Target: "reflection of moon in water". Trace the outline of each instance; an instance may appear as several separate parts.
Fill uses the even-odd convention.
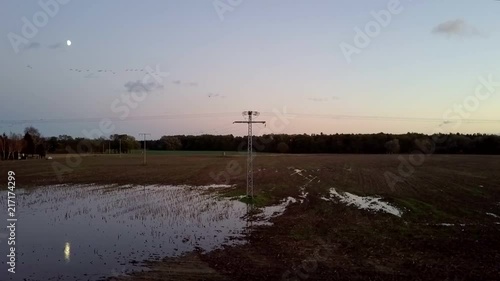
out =
[[[69,40],[67,40],[66,44],[67,42],[67,46],[69,46],[73,43]]]
[[[70,251],[71,253],[70,243],[68,242],[65,243],[64,254],[64,258],[66,262],[69,262],[70,260]]]

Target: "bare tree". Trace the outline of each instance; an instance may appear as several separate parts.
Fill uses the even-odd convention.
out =
[[[32,126],[29,126],[24,129],[24,139],[26,140],[27,152],[27,153],[32,155],[33,157],[33,154],[38,153],[37,148],[38,148],[42,145],[44,145],[44,141],[45,141],[38,129]]]
[[[4,133],[1,137],[0,135],[0,148],[2,151],[2,155],[3,155],[2,159],[5,160],[6,160],[6,155],[8,139],[6,135]]]
[[[12,157],[14,157],[13,153],[15,149],[15,144],[17,140],[16,139],[16,135],[11,133],[9,139],[10,137],[10,141],[8,143],[8,155],[7,159],[10,159],[12,154]]]
[[[24,147],[24,144],[25,142],[22,135],[18,134],[11,133],[9,137],[10,139],[9,143],[8,144],[9,151],[8,158],[10,159],[12,154],[12,159],[14,159],[14,153],[17,152],[18,157]]]
[[[37,144],[38,144],[42,136],[41,135],[39,131],[39,130],[32,126],[31,126],[24,128],[24,132],[26,135],[26,133],[30,134],[32,138],[34,143]]]

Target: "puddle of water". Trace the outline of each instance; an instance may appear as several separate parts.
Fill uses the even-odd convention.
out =
[[[466,224],[461,223],[463,224],[444,223],[440,223],[438,224],[433,224],[436,226],[444,226],[449,227],[458,225],[459,226],[464,227],[468,225]],[[427,225],[429,225],[428,223]]]
[[[304,169],[300,169],[292,167],[288,167],[289,170],[293,170],[294,172],[289,176],[297,175],[301,176],[303,178],[308,181],[305,185],[307,185],[311,183],[312,181],[317,180],[318,183],[321,181],[317,178],[318,177],[311,174],[307,175],[302,174],[307,171]],[[319,172],[319,169],[318,170]]]
[[[335,188],[330,188],[330,197],[322,197],[323,200],[330,201],[335,198],[341,202],[347,204],[348,206],[353,205],[360,209],[368,210],[378,212],[384,212],[400,217],[403,213],[402,211],[393,206],[386,202],[382,202],[382,198],[378,197],[372,197],[368,196],[366,197],[360,196],[346,192],[338,193]]]
[[[500,218],[500,216],[497,215],[493,213],[485,213],[488,215],[496,218]]]
[[[301,186],[299,190],[300,190],[300,193],[298,197],[300,198],[299,201],[301,203],[303,203],[307,197],[309,193],[307,192],[306,191],[305,186]]]
[[[16,227],[16,274],[10,274],[7,280],[87,280],[98,280],[104,277],[115,275],[118,269],[121,274],[139,269],[141,261],[177,256],[198,248],[208,251],[226,245],[243,243],[247,224],[247,205],[237,200],[221,198],[206,190],[228,186],[213,185],[201,187],[175,186],[59,185],[39,188],[27,191],[20,189],[16,190],[17,215],[18,221]],[[280,205],[263,208],[261,219],[268,219],[282,213],[290,201],[286,201]],[[7,242],[0,245],[0,253],[7,253]],[[6,196],[1,196],[0,206],[6,206]],[[4,254],[1,260],[4,266],[7,258]],[[1,213],[0,219],[5,222],[7,217]]]
[[[297,174],[301,176],[303,176],[302,172],[306,171],[304,170],[298,169],[294,169],[294,173],[290,174],[290,176]]]
[[[286,209],[289,204],[296,203],[297,201],[296,199],[292,197],[288,197],[288,198],[282,200],[278,205],[266,207],[267,208],[262,208],[262,211],[256,218],[260,220],[261,221],[266,222],[270,219],[277,216],[281,215]]]
[[[454,224],[446,223],[440,223],[435,225],[439,226],[454,226]]]

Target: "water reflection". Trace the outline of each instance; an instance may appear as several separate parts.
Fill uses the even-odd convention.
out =
[[[211,190],[218,186],[203,187],[179,186],[58,185],[39,188],[18,194],[18,215],[24,223],[19,228],[18,239],[24,242],[15,248],[24,261],[15,275],[8,276],[7,280],[100,280],[104,277],[111,276],[119,269],[123,273],[142,269],[139,264],[144,260],[158,260],[165,257],[174,257],[199,248],[209,251],[224,245],[245,243],[246,231],[258,225],[267,224],[266,220],[284,211],[288,202],[272,207],[259,209],[235,199],[222,198]],[[7,252],[6,243],[0,243],[0,252]],[[7,198],[2,196],[0,200],[0,206],[6,205]],[[7,220],[5,213],[0,213],[0,220]]]
[[[246,206],[246,226],[247,234],[249,234],[249,233],[253,227],[253,221],[254,205],[250,203],[247,203]]]
[[[64,258],[66,262],[70,262],[70,252],[71,250],[70,243],[68,242],[65,243],[64,252]]]

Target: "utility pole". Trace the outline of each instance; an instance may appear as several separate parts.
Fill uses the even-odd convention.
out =
[[[119,157],[121,157],[121,139],[119,139]]]
[[[243,116],[249,119],[245,121],[234,121],[233,124],[238,123],[244,123],[248,124],[248,141],[247,147],[248,145],[247,158],[247,188],[246,192],[247,196],[253,198],[253,158],[252,129],[252,124],[256,123],[265,124],[265,121],[254,121],[252,120],[254,116],[257,117],[260,113],[256,111],[243,111]]]
[[[151,134],[149,133],[141,133],[138,135],[142,135],[144,138],[143,148],[144,162],[143,162],[145,166],[147,162],[146,161],[146,136],[149,136],[147,135],[151,136]]]

